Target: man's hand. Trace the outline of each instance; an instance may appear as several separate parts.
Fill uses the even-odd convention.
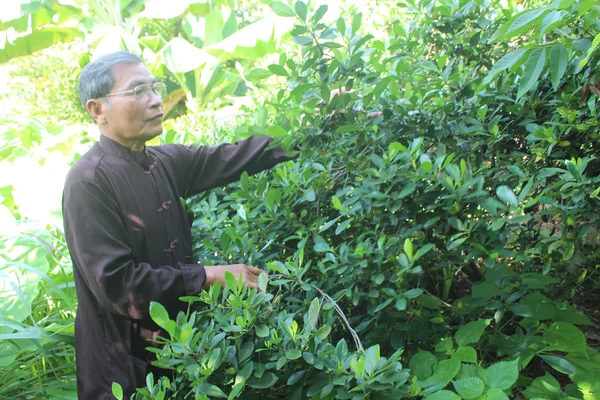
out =
[[[243,284],[251,288],[255,288],[257,284],[258,276],[261,273],[265,273],[261,269],[245,265],[246,264],[234,264],[230,265],[205,266],[206,278],[204,288],[207,289],[218,281],[225,283],[225,272],[227,271],[231,272],[237,281],[241,275],[242,277]]]

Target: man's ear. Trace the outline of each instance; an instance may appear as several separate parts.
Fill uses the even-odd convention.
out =
[[[91,99],[86,102],[86,106],[87,110],[91,116],[96,122],[99,126],[106,123],[106,116],[105,114],[106,108],[103,103],[103,99],[99,98]]]

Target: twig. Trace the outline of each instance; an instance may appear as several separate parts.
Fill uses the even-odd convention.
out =
[[[424,289],[423,289],[425,293],[426,293],[433,297],[443,304],[444,305],[451,308],[453,307],[452,305],[446,302],[437,296],[429,292],[428,290]]]
[[[364,348],[360,339],[355,331],[351,326],[344,313],[333,299],[319,288],[316,285],[308,284],[313,288],[319,292],[324,298],[331,302],[334,308],[340,317],[341,317],[350,333],[351,333],[355,342],[356,346],[363,354],[365,353]]]

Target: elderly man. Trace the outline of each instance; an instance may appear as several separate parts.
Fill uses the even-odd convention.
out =
[[[75,340],[78,394],[80,399],[111,399],[111,383],[119,382],[127,397],[143,384],[150,367],[146,348],[161,333],[149,316],[150,301],[161,302],[173,315],[184,306],[178,299],[182,296],[195,295],[219,280],[224,280],[224,271],[229,271],[252,288],[256,285],[259,269],[240,264],[223,266],[200,266],[193,262],[190,224],[179,199],[237,180],[244,171],[250,174],[256,173],[289,159],[281,148],[272,149],[268,138],[251,137],[233,144],[225,144],[214,147],[186,147],[181,145],[145,146],[146,142],[161,133],[163,84],[157,81],[137,56],[126,52],[118,52],[103,56],[91,62],[83,69],[79,82],[79,97],[100,130],[100,140],[76,162],[67,176],[63,199],[65,233],[73,263],[78,305],[75,327]]]

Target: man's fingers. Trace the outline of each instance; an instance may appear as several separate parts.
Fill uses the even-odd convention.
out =
[[[263,272],[261,269],[254,267],[249,266],[247,267],[250,272],[255,275],[258,275]]]

